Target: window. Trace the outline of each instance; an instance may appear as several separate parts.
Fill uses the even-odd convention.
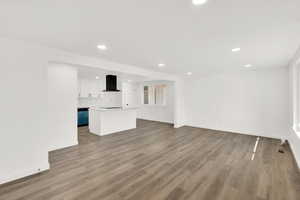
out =
[[[144,96],[143,104],[152,105],[165,105],[166,97],[166,85],[154,85],[150,86],[144,86],[143,92],[144,92],[143,98]]]
[[[144,86],[144,104],[149,104],[149,86]]]

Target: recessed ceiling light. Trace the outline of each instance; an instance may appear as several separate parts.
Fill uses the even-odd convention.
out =
[[[164,63],[160,63],[159,62],[158,67],[165,67],[165,64]]]
[[[186,74],[190,76],[191,74],[192,76],[192,72],[187,72]]]
[[[247,64],[243,66],[247,68],[248,68],[253,66],[251,64]]]
[[[232,52],[237,52],[241,50],[240,48],[236,48],[232,49]]]
[[[97,79],[99,79],[99,76],[94,77]]]
[[[194,5],[202,5],[206,3],[208,1],[206,0],[194,0],[192,1]]]
[[[107,50],[107,46],[103,44],[99,44],[101,45],[97,45],[97,48],[101,50]]]

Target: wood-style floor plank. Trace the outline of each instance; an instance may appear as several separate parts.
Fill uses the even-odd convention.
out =
[[[120,133],[100,137],[89,133],[87,127],[78,128],[79,140],[80,145],[55,151],[50,153],[50,160],[51,170],[0,186],[0,200],[148,200],[197,200],[202,199],[211,200],[300,200],[300,174],[288,145],[284,146],[284,154],[278,152],[280,142],[274,139],[266,138],[261,138],[255,156],[255,160],[251,160],[253,148],[257,137],[190,127],[174,129],[171,125],[152,121],[138,120],[138,128]]]

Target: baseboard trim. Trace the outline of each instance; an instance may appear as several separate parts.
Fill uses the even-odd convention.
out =
[[[170,124],[175,124],[173,122],[160,120],[156,120],[143,118],[136,118],[139,119],[149,121],[158,122]]]
[[[297,166],[300,172],[300,159],[299,161],[300,157],[295,150],[294,145],[289,139],[288,142],[288,143],[292,152],[293,156],[294,159]]]
[[[185,126],[185,124],[174,124],[174,128],[180,128]]]
[[[255,136],[263,137],[267,138],[278,139],[280,140],[283,139],[275,136],[270,135],[258,134],[245,133],[236,131],[234,130],[224,130],[213,128],[201,126],[190,124],[186,124],[185,126],[193,127],[198,128],[210,130],[217,131],[219,131],[231,133],[244,135]]]
[[[71,142],[73,143],[61,145],[56,145],[49,148],[49,152],[50,152],[66,148],[78,145],[78,140],[76,141]]]
[[[49,170],[50,168],[49,162],[45,162],[35,166],[31,166],[26,169],[22,170],[23,171],[18,171],[14,172],[9,175],[5,177],[1,177],[0,181],[0,185],[7,184],[11,182],[15,181],[19,179],[34,175]]]

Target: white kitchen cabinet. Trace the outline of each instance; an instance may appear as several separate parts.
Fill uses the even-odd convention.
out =
[[[90,132],[100,136],[106,135],[114,133],[119,133],[123,131],[136,128],[137,108],[116,108],[110,109],[98,107],[90,107],[89,112],[89,130]]]
[[[78,82],[79,97],[83,98],[92,97],[97,97],[104,88],[103,84],[103,80],[94,80],[84,79],[80,79]]]

